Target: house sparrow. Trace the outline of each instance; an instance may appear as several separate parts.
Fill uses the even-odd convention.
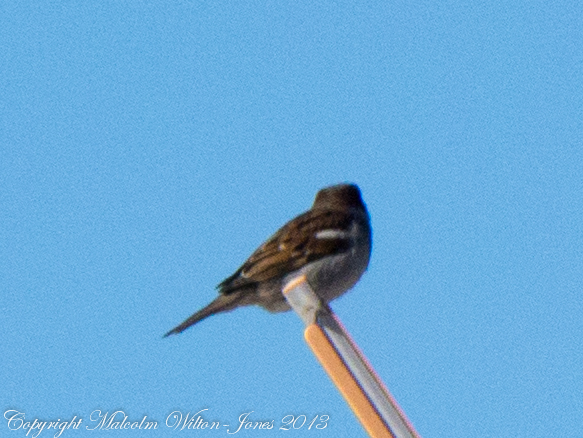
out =
[[[291,310],[281,290],[288,281],[298,275],[305,274],[309,284],[325,304],[342,294],[356,283],[368,266],[371,249],[371,230],[369,216],[358,187],[351,184],[341,184],[322,189],[317,194],[311,209],[298,216],[286,224],[256,250],[236,272],[217,286],[220,295],[207,306],[195,313],[179,325],[167,333],[165,337],[182,331],[211,315],[232,310],[238,307],[255,304],[271,312],[279,312]]]

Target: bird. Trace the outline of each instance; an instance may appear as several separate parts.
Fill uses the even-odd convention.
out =
[[[219,296],[206,306],[166,333],[164,337],[180,333],[193,325],[214,314],[230,311],[243,306],[258,305],[271,312],[283,312],[291,309],[284,296],[282,290],[289,280],[300,275],[305,275],[308,284],[325,304],[341,295],[354,286],[368,267],[372,246],[372,233],[369,214],[357,184],[343,183],[324,188],[317,192],[311,208],[288,222],[260,246],[251,255],[236,271],[217,286]]]

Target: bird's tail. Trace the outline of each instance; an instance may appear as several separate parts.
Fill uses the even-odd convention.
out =
[[[182,332],[191,326],[212,315],[219,313],[230,311],[240,306],[246,305],[252,303],[245,302],[245,294],[239,291],[227,294],[222,294],[205,307],[192,315],[179,325],[168,332],[163,337],[167,337],[173,334],[177,334]]]

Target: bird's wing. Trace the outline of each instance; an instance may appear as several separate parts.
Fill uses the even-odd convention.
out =
[[[351,213],[338,210],[309,210],[286,224],[252,254],[244,264],[231,276],[217,286],[221,293],[229,293],[251,284],[261,282],[280,277],[297,270],[309,263],[326,256],[333,255],[348,250],[352,243],[347,231],[353,218]]]

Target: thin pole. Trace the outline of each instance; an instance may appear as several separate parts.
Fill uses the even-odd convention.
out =
[[[302,275],[288,282],[282,292],[292,308],[307,325],[304,334],[306,342],[320,363],[349,405],[369,435],[374,438],[420,438],[405,415],[341,323],[328,306],[323,304]]]

